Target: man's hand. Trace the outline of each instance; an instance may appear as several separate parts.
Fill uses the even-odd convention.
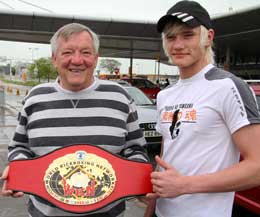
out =
[[[9,166],[7,166],[3,172],[1,177],[0,178],[3,183],[3,185],[1,190],[0,195],[5,196],[11,196],[15,198],[17,198],[22,196],[25,194],[22,192],[15,192],[11,190],[7,190],[6,185],[7,184],[6,180],[8,176],[9,168]]]
[[[185,188],[184,176],[183,176],[173,167],[169,164],[164,161],[158,156],[156,156],[155,159],[158,165],[159,166],[164,169],[164,171],[158,172],[157,171],[152,173],[151,176],[151,182],[153,185],[153,189],[154,193],[147,194],[148,199],[149,198],[153,198],[154,199],[159,197],[170,198],[176,197],[181,195],[185,193],[184,186]]]

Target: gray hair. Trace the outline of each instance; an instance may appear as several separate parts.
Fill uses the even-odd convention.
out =
[[[58,40],[60,37],[66,39],[64,40],[68,40],[73,34],[78,33],[85,31],[89,33],[93,41],[93,46],[95,54],[99,53],[98,52],[100,43],[97,34],[93,32],[90,28],[84,25],[77,23],[71,23],[63,26],[54,34],[50,41],[51,45],[52,53],[56,53],[58,46]]]
[[[186,25],[181,22],[173,22],[175,23],[170,23],[166,25],[163,32],[162,33],[162,41],[163,47],[165,54],[169,59],[169,62],[171,62],[170,56],[168,53],[166,44],[167,44],[166,38],[167,34],[180,32],[179,31]],[[199,44],[202,50],[204,48],[207,42],[208,33],[208,29],[206,29],[202,24],[200,27],[200,44]],[[211,45],[206,47],[205,54],[206,62],[214,64],[215,62],[215,58],[214,60],[215,54],[213,50],[213,42]]]

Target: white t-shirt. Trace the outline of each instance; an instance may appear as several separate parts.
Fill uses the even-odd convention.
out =
[[[159,93],[157,99],[158,119],[156,127],[157,131],[162,134],[164,141],[163,156],[163,160],[175,167],[182,175],[194,175],[212,173],[231,166],[239,161],[239,153],[235,145],[232,141],[231,135],[240,128],[251,123],[260,123],[255,100],[247,84],[230,73],[219,69],[210,64],[203,69],[191,78],[183,80],[179,80],[178,83],[164,90]],[[160,217],[227,217],[231,216],[234,193],[230,192],[227,193],[208,193],[183,195],[176,198],[166,199],[161,198],[157,200],[156,214]],[[175,123],[172,123],[175,115]],[[178,109],[178,114],[174,113]]]

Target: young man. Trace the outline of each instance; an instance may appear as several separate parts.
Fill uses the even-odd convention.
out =
[[[96,34],[87,27],[78,23],[73,23],[64,26],[57,31],[51,39],[52,55],[53,63],[59,74],[58,79],[53,83],[42,84],[33,88],[29,94],[24,100],[24,104],[19,117],[19,123],[12,141],[9,146],[9,151],[8,160],[33,158],[50,152],[60,147],[72,144],[92,144],[103,148],[113,153],[118,154],[129,159],[134,159],[142,161],[147,161],[148,159],[142,147],[145,143],[145,141],[138,123],[137,111],[134,102],[124,89],[119,85],[113,82],[95,79],[93,75],[98,59],[99,40]],[[30,196],[28,207],[30,217],[57,216],[72,216],[103,217],[123,216],[123,212],[125,208],[124,202],[120,201],[115,202],[104,208],[90,214],[72,214],[64,211],[52,205],[46,201],[36,196]],[[5,196],[21,197],[23,192],[15,192],[6,189],[4,184],[1,194]],[[8,175],[8,166],[1,178],[6,179]]]
[[[179,68],[180,78],[176,85],[167,88],[159,93],[157,98],[158,118],[156,129],[163,135],[163,149],[160,157],[155,157],[160,170],[150,174],[154,193],[148,194],[148,198],[156,199],[156,216],[161,217],[231,217],[234,191],[245,189],[260,185],[260,119],[255,100],[251,90],[243,81],[230,73],[214,66],[214,55],[212,48],[214,33],[208,12],[199,4],[193,1],[180,1],[171,8],[157,23],[158,31],[162,33],[163,44],[165,52],[171,62]],[[239,162],[240,153],[243,157],[243,161]]]

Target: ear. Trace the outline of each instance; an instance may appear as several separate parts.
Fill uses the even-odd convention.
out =
[[[57,58],[55,54],[53,52],[52,54],[52,62],[54,67],[56,68],[57,66]]]
[[[209,29],[208,32],[208,44],[207,42],[206,46],[211,46],[213,42],[214,36],[215,34],[213,29]]]
[[[95,57],[95,68],[97,66],[99,55],[97,54],[96,53],[94,59]]]

